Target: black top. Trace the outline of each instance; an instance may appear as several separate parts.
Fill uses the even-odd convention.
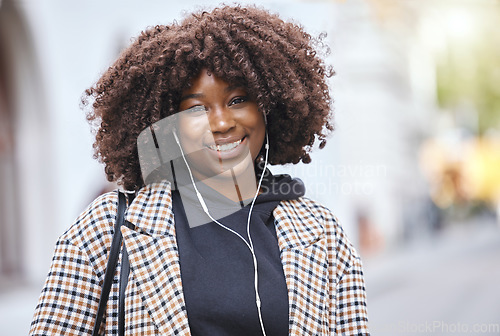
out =
[[[250,250],[240,238],[213,222],[190,228],[179,192],[173,190],[173,206],[183,289],[189,323],[192,335],[262,335],[255,301],[254,278],[254,266]],[[262,316],[266,334],[275,336],[288,335],[288,295],[272,212],[280,201],[294,199],[304,195],[305,190],[301,180],[291,178],[287,175],[273,176],[269,174],[263,182],[261,194],[257,197],[251,216],[250,231],[257,260],[259,288],[259,293],[262,303]],[[218,221],[236,231],[248,242],[247,229],[247,221],[250,204]]]

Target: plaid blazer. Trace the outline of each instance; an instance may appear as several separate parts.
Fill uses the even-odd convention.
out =
[[[289,308],[289,335],[368,335],[365,291],[361,261],[336,219],[328,209],[304,197],[297,200],[282,201],[274,211],[277,235],[288,290]],[[182,285],[169,183],[150,184],[141,189],[125,214],[125,219],[135,225],[135,229],[122,227],[124,242],[128,250],[130,262],[130,275],[126,293],[125,313],[126,335],[190,335]],[[58,241],[50,270],[40,297],[31,326],[30,335],[90,335],[95,319],[109,251],[112,238],[117,206],[117,192],[111,192],[97,198]],[[118,286],[120,265],[118,265],[101,331],[108,335],[117,334],[118,314]]]

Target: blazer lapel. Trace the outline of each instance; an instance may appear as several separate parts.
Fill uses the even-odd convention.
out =
[[[134,225],[134,229],[122,227],[124,242],[128,252],[130,265],[131,281],[135,282],[143,303],[161,335],[190,335],[188,322],[182,288],[179,260],[171,202],[170,188],[167,183],[148,185],[140,191],[128,209],[125,219]]]
[[[318,219],[314,217],[310,209],[302,201],[284,201],[275,209],[274,214],[276,221],[277,234],[288,291],[289,305],[289,335],[328,335],[328,285],[329,281],[326,239],[323,227]]]

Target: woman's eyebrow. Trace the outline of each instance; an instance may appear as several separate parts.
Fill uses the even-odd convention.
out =
[[[181,101],[183,101],[189,99],[203,98],[205,97],[204,94],[200,93],[196,93],[192,94],[189,94],[181,97]],[[238,89],[243,89],[245,88],[241,85],[230,85],[224,89],[225,92],[229,92]]]
[[[203,98],[204,96],[203,94],[199,93],[195,93],[193,94],[189,94],[181,97],[181,101],[189,99]]]
[[[244,86],[240,85],[238,85],[234,84],[236,85],[231,85],[225,88],[224,90],[225,92],[229,92],[237,89],[243,89],[244,91]]]

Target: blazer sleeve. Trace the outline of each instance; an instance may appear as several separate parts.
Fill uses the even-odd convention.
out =
[[[337,229],[336,250],[337,273],[336,276],[336,298],[334,303],[336,335],[369,335],[367,323],[368,323],[366,304],[366,293],[361,260],[355,249],[347,238],[343,230],[337,223],[336,228]]]
[[[352,264],[345,272],[337,285],[336,316],[336,333],[339,335],[369,335],[367,324],[367,316],[366,303],[365,286],[363,276],[362,266],[359,258],[354,258]]]
[[[87,255],[68,239],[60,238],[57,243],[50,270],[34,313],[29,335],[90,335],[94,324],[101,290],[100,283]]]

